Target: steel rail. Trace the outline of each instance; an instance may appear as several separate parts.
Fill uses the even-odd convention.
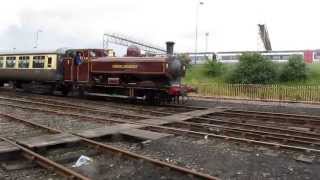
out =
[[[309,132],[301,131],[290,129],[277,127],[262,125],[253,124],[249,123],[243,123],[237,122],[237,119],[232,118],[228,118],[228,120],[226,120],[215,118],[196,117],[193,119],[187,121],[189,122],[204,123],[202,122],[198,122],[197,119],[201,120],[199,121],[203,121],[207,122],[203,124],[209,124],[213,123],[220,124],[227,124],[231,125],[231,128],[233,125],[237,126],[241,126],[245,127],[254,128],[258,130],[260,130],[264,129],[279,132],[283,132],[281,133],[287,134],[289,133],[297,135],[298,134],[306,136],[313,138],[320,138],[320,134],[315,133],[313,132]],[[229,119],[233,121],[228,121]]]
[[[46,126],[26,120],[12,116],[13,115],[4,114],[0,113],[1,116],[9,118],[13,120],[19,121],[36,127],[45,129],[52,132],[59,133],[68,133],[78,137],[84,142],[89,145],[92,146],[97,149],[105,150],[110,151],[118,155],[119,155],[119,153],[130,157],[135,159],[139,159],[156,165],[162,167],[166,167],[181,173],[185,173],[189,175],[203,179],[214,180],[219,180],[219,178],[215,177],[192,170],[178,166],[167,163],[144,156],[124,150],[108,145],[89,139],[86,138],[80,135],[75,133],[62,131],[57,129]]]
[[[288,142],[307,145],[314,147],[315,146],[320,147],[320,139],[303,137],[304,136],[299,136],[283,134],[266,132],[262,131],[246,130],[248,129],[233,128],[221,126],[204,124],[200,123],[202,124],[181,124],[187,129],[193,129],[198,128],[203,129],[207,129],[206,133],[207,132],[213,132],[209,129],[212,128],[220,128],[222,133],[217,133],[220,134],[232,136],[232,134],[237,134],[241,136],[241,137],[245,137],[249,136],[255,138],[259,138],[264,140],[268,139],[272,140],[276,140],[279,142],[283,142],[288,143]],[[181,125],[178,121],[176,126],[174,124],[168,124],[168,126],[172,127],[177,127],[178,125],[181,129]],[[197,132],[202,131],[197,129]]]
[[[172,115],[173,113],[158,111],[153,110],[149,109],[142,109],[144,107],[139,108],[135,107],[125,107],[120,105],[108,104],[101,104],[94,102],[89,102],[92,103],[96,103],[95,105],[99,106],[104,105],[108,107],[111,107],[116,108],[129,110],[136,111],[140,111],[152,113],[166,115]],[[84,108],[92,109],[97,110],[104,110],[100,108],[94,108],[81,105],[78,105],[73,103],[67,102],[62,101],[64,100],[57,100],[41,98],[37,97],[38,98],[31,97],[27,97],[28,99],[44,101],[58,103],[69,106]]]
[[[144,123],[129,121],[123,120],[107,119],[79,114],[63,112],[60,111],[46,110],[38,108],[31,108],[15,105],[8,105],[18,108],[40,111],[58,114],[61,115],[66,115],[83,118],[94,120],[107,121],[121,123],[127,123],[132,124],[143,125],[149,128],[158,129],[173,132],[173,134],[181,135],[181,133],[183,133],[195,135],[203,137],[204,136],[215,138],[229,139],[232,140],[239,141],[247,143],[252,143],[260,145],[264,145],[269,146],[278,147],[286,149],[291,149],[301,151],[312,152],[319,153],[320,151],[320,150],[311,148],[307,148],[299,146],[295,146],[277,143],[272,143],[264,141],[259,141],[250,139],[234,137],[222,135],[219,135],[211,133],[198,132],[189,130],[182,129],[156,125],[149,123],[144,122]]]
[[[40,166],[49,170],[53,170],[61,175],[73,180],[89,180],[91,179],[78,173],[68,168],[49,159],[43,156],[24,147],[18,144],[12,140],[8,139],[4,137],[0,137],[1,140],[6,142],[12,145],[22,151],[22,155],[26,158],[32,161],[34,161]]]
[[[285,113],[271,112],[263,112],[255,111],[251,111],[235,110],[234,109],[230,110],[233,112],[244,113],[249,113],[264,114],[268,114],[275,115],[280,116],[278,115],[287,117],[290,116],[300,118],[310,118],[319,119],[320,121],[320,116],[310,115],[294,114]]]
[[[319,119],[320,121],[320,116],[312,115],[292,114],[288,113],[272,112],[266,112],[252,111],[238,110],[231,108],[230,107],[230,111],[237,112],[253,113],[266,114],[281,115],[285,116],[300,117],[312,118]],[[196,110],[197,109],[205,109],[209,107],[199,106],[193,106],[187,105],[189,106],[184,105],[170,104],[166,104],[165,106],[173,107],[184,108],[188,108]],[[57,101],[52,99],[51,99],[48,101]],[[37,99],[40,97],[31,97]],[[46,99],[44,98],[39,98],[44,100]],[[116,106],[121,108],[123,106]],[[72,103],[68,104],[71,105]],[[70,98],[69,96],[68,98]],[[47,98],[46,100],[48,100]]]
[[[5,100],[13,101],[23,103],[31,103],[37,105],[43,105],[51,107],[59,108],[64,109],[71,109],[81,111],[90,111],[96,113],[112,114],[120,116],[131,117],[148,118],[152,118],[154,117],[148,116],[146,116],[130,115],[118,113],[120,112],[116,110],[100,110],[91,108],[83,107],[76,107],[61,105],[54,104],[48,103],[36,102],[28,100],[17,99],[2,97],[0,97],[0,99]],[[8,106],[11,104],[7,104]],[[4,104],[2,103],[0,103],[0,104]]]
[[[240,113],[238,112],[226,111],[224,112],[219,112],[214,115],[226,115],[247,117],[261,118],[274,119],[280,120],[285,122],[289,122],[289,120],[292,124],[294,122],[292,121],[306,123],[310,123],[318,125],[320,125],[320,119],[310,118],[304,118],[300,117],[298,118],[287,116],[289,117],[277,115],[271,114],[264,114],[245,112]]]

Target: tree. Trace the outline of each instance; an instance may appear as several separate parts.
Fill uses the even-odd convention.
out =
[[[296,55],[294,55],[289,58],[288,63],[284,66],[280,75],[280,80],[284,82],[293,81],[307,80],[307,68],[302,56]]]
[[[213,76],[217,76],[222,74],[221,73],[223,72],[223,64],[220,62],[215,61],[217,60],[212,60],[208,59],[206,62],[205,67],[205,71],[207,75],[215,77]]]
[[[239,63],[229,78],[230,83],[249,84],[267,84],[275,82],[277,78],[277,74],[275,65],[272,61],[267,59],[261,55],[257,53],[245,53],[241,55],[239,59]]]

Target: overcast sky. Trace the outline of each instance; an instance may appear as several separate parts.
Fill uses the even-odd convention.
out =
[[[39,49],[55,49],[61,47],[102,47],[102,33],[107,32],[113,32],[120,33],[159,45],[164,46],[165,41],[171,40],[176,42],[176,51],[194,51],[196,10],[199,0],[85,0],[4,0],[0,7],[0,49],[5,50],[16,48],[20,50],[29,50],[35,45],[35,32],[39,29],[43,31],[39,34]],[[310,49],[320,48],[319,0],[203,0],[204,4],[199,7],[199,51],[205,51],[205,32],[209,32],[209,51],[254,50],[261,49],[261,44],[258,43],[258,34],[257,23],[267,23],[273,50]]]

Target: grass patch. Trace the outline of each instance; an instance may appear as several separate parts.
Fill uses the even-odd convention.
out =
[[[193,65],[192,67],[187,70],[186,75],[183,81],[186,84],[217,84],[215,83],[223,84],[227,84],[226,80],[227,81],[228,77],[235,68],[238,65],[236,63],[232,64],[223,64],[223,71],[221,75],[215,76],[208,76],[206,73],[205,64],[199,65]],[[276,84],[283,85],[320,85],[320,64],[307,64],[307,68],[308,76],[306,80],[304,81],[288,82],[283,83],[278,83]],[[277,66],[278,70],[276,71],[280,72],[284,65],[284,63],[278,63]]]
[[[202,65],[194,65],[190,68],[187,70],[185,78],[183,80],[184,83],[189,84],[197,84],[201,83],[205,84],[220,83],[226,83],[226,81],[229,75],[233,70],[235,68],[236,64],[223,64],[223,71],[220,75],[216,76],[211,76],[207,75],[206,70],[205,64],[200,64]]]

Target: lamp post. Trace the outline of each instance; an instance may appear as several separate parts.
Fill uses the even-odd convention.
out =
[[[41,30],[37,30],[35,34],[35,44],[34,48],[38,48],[38,47],[39,33],[43,31]]]
[[[205,35],[205,51],[208,52],[208,42],[209,32],[206,32]]]
[[[195,37],[195,64],[197,63],[197,59],[198,45],[198,23],[199,13],[199,9],[200,5],[203,5],[204,3],[202,1],[198,0],[196,8],[196,22]]]

